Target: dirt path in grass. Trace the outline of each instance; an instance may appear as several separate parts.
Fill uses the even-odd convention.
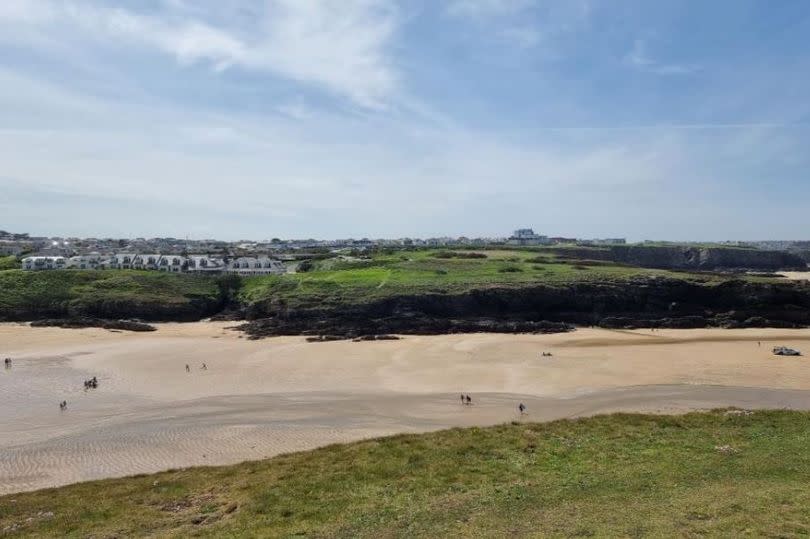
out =
[[[250,342],[220,323],[160,324],[157,332],[147,334],[117,333],[94,329],[31,328],[20,324],[0,324],[0,357],[12,357],[14,367],[0,372],[0,494],[85,480],[192,465],[230,463],[372,436],[496,423],[518,419],[517,404],[524,401],[531,413],[523,419],[542,420],[620,410],[675,411],[722,406],[810,408],[810,358],[772,357],[770,350],[774,345],[787,345],[810,353],[810,330],[709,330],[613,331],[584,329],[567,335],[500,335],[488,334],[406,337],[398,341],[308,343],[296,336]],[[84,391],[82,381],[95,375],[99,379],[99,389]],[[472,395],[473,406],[460,405],[460,393]],[[68,400],[68,409],[61,413],[57,402]]]

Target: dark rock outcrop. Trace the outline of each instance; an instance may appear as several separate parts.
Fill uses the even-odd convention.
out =
[[[83,328],[96,327],[111,330],[118,330],[138,332],[147,332],[156,331],[155,327],[139,321],[129,320],[112,320],[84,317],[86,318],[43,319],[31,322],[31,327]]]
[[[794,283],[761,283],[738,280],[702,283],[661,277],[652,277],[613,282],[578,283],[565,286],[505,287],[482,289],[454,295],[429,294],[392,297],[373,302],[329,308],[292,308],[276,305],[252,305],[246,313],[251,321],[240,327],[253,337],[291,334],[357,336],[371,334],[437,334],[461,332],[492,332],[519,333],[567,331],[574,325],[598,326],[619,328],[642,327],[696,328],[703,327],[810,327],[810,286]]]

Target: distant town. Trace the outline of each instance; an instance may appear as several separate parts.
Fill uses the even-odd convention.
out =
[[[531,228],[516,229],[510,236],[478,238],[456,237],[379,239],[287,240],[276,238],[264,241],[247,241],[195,240],[172,238],[129,239],[107,238],[39,237],[23,233],[0,232],[0,256],[17,256],[23,270],[82,269],[134,269],[176,272],[205,273],[231,273],[245,275],[272,274],[284,273],[295,264],[288,264],[315,254],[355,254],[377,249],[401,249],[439,247],[538,246],[569,245],[592,246],[618,246],[627,244],[626,238],[597,238],[589,239],[540,235]],[[810,241],[731,241],[715,243],[719,245],[793,252],[800,254],[810,254]],[[689,242],[646,241],[641,244],[668,244],[689,245]]]

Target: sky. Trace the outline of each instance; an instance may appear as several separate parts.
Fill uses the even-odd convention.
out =
[[[226,239],[471,236],[504,236],[523,226],[547,235],[683,240],[810,239],[810,1],[794,0],[349,0],[5,0],[0,3],[0,229],[36,234],[93,237],[177,237]]]

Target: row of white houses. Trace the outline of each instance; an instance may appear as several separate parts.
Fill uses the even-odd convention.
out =
[[[286,269],[281,261],[264,256],[254,257],[242,257],[226,261],[222,259],[206,255],[181,256],[177,255],[145,254],[116,254],[106,256],[94,253],[92,254],[71,257],[51,256],[33,256],[22,259],[22,269],[30,271],[43,270],[74,269],[84,270],[95,269],[129,269],[162,271],[176,273],[229,273],[241,275],[285,274]]]

